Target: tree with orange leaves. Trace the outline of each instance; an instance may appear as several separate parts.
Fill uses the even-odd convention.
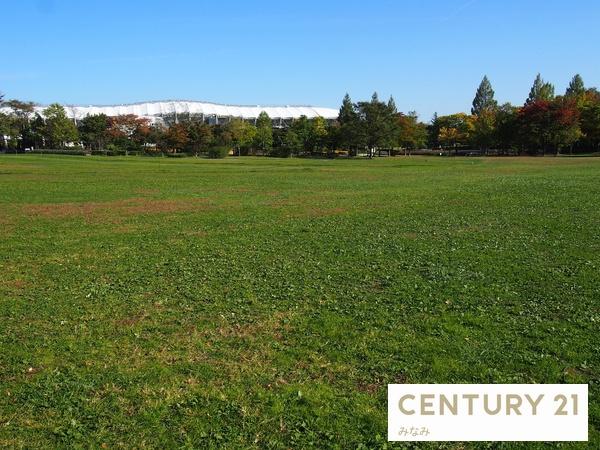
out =
[[[145,118],[141,118],[135,115],[122,115],[109,118],[108,136],[115,145],[124,149],[127,155],[129,149],[138,149],[145,144],[150,133],[150,121]]]

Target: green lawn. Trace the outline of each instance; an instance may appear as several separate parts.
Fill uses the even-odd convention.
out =
[[[600,447],[600,158],[393,158],[374,160],[317,160],[249,158],[218,160],[153,158],[115,158],[3,155],[0,164],[0,446],[47,447],[82,446],[255,448],[375,448],[386,445],[386,383],[590,383],[590,447]],[[488,446],[447,444],[448,448],[479,448]],[[510,443],[491,447],[523,448]]]

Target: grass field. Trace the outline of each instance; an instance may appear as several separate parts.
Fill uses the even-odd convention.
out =
[[[23,446],[271,448],[377,448],[386,445],[386,383],[590,383],[590,443],[566,448],[600,447],[600,158],[528,158],[464,159],[416,157],[373,160],[290,160],[247,158],[225,160],[27,156],[0,156],[0,446]],[[447,448],[523,448],[519,445],[446,444]]]

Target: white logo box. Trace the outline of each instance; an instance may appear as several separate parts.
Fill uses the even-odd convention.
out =
[[[588,441],[588,386],[584,384],[389,384],[388,389],[388,441]]]

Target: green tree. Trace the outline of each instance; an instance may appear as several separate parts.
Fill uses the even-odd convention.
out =
[[[484,76],[476,92],[474,99],[472,103],[471,114],[478,116],[484,112],[494,111],[497,107],[497,103],[494,97],[494,91],[492,88],[491,84],[486,76]]]
[[[496,137],[495,139],[500,150],[505,154],[512,152],[518,146],[518,116],[519,108],[513,106],[509,103],[505,103],[499,107],[496,113]]]
[[[57,148],[61,148],[65,146],[66,143],[78,141],[78,132],[76,127],[72,120],[67,117],[65,110],[60,104],[54,103],[49,106],[42,112],[45,119],[44,135],[47,145]]]
[[[565,97],[574,98],[578,99],[584,96],[585,92],[586,92],[584,84],[582,77],[577,73],[572,79],[569,84],[567,88],[565,93]]]
[[[3,148],[9,148],[9,142],[6,136],[10,136],[13,132],[12,125],[13,127],[13,122],[12,117],[8,114],[0,112],[0,140],[1,138],[0,146]]]
[[[30,121],[35,109],[35,104],[32,102],[25,102],[13,99],[3,103],[3,106],[10,108],[12,118],[11,133],[16,140],[15,142],[16,146],[22,149],[31,146],[32,142],[30,128]]]
[[[370,102],[359,102],[358,109],[361,125],[365,138],[365,142],[368,149],[368,157],[373,157],[375,151],[384,148],[390,148],[394,141],[395,117],[392,107],[395,109],[393,102],[384,103],[379,100],[377,93],[374,93]]]
[[[399,128],[397,118],[399,114],[396,105],[394,98],[390,94],[390,98],[388,99],[386,111],[386,116],[385,120],[387,129],[386,146],[391,149],[398,145],[399,139]]]
[[[301,139],[291,126],[285,132],[282,145],[282,156],[291,156],[300,154],[304,149],[304,144]]]
[[[311,142],[312,133],[310,120],[308,120],[306,116],[302,115],[298,119],[294,120],[290,128],[294,133],[301,144],[301,149],[296,153],[299,154],[304,153],[308,154],[312,151]]]
[[[540,74],[538,73],[535,79],[531,89],[528,97],[525,103],[527,105],[533,102],[541,100],[548,101],[552,100],[554,97],[554,87],[551,83],[546,82],[542,79]]]
[[[319,116],[320,117],[316,117],[310,121],[309,132],[309,145],[311,153],[322,153],[326,149],[327,143],[328,132],[327,128],[327,124],[324,118]]]
[[[440,146],[439,137],[440,128],[439,117],[438,113],[434,111],[434,113],[427,128],[428,130],[428,145],[432,148],[436,148]]]
[[[256,133],[256,127],[242,119],[237,118],[233,119],[225,126],[231,138],[232,145],[239,155],[241,155],[242,151],[246,151],[252,146]]]
[[[346,93],[339,111],[338,119],[339,127],[336,132],[337,139],[334,143],[342,149],[350,151],[355,154],[356,154],[357,149],[364,146],[363,134],[361,133],[361,129],[359,117],[357,110],[357,106],[353,104],[348,93]]]
[[[273,139],[272,122],[270,118],[267,113],[263,111],[259,115],[257,119],[256,126],[256,133],[254,137],[254,146],[264,154],[268,154],[271,150],[273,145]]]
[[[201,121],[190,121],[186,123],[187,127],[187,132],[189,139],[189,144],[195,156],[198,156],[200,152],[207,151],[213,143],[214,137],[213,131],[211,126]]]
[[[600,93],[593,89],[588,89],[585,94],[583,104],[581,108],[581,116],[580,118],[581,130],[584,136],[583,144],[589,149],[600,150]]]
[[[109,118],[104,114],[98,114],[94,115],[89,115],[80,120],[78,126],[79,132],[82,140],[87,147],[93,150],[103,150],[108,138]]]
[[[496,109],[485,109],[480,111],[477,115],[473,116],[472,143],[481,150],[485,150],[487,155],[487,150],[493,146],[496,132]]]

